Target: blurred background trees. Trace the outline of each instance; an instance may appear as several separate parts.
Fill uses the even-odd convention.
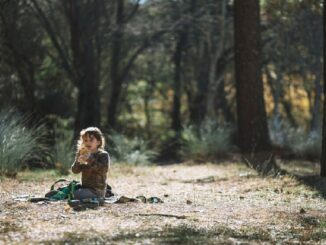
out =
[[[144,149],[140,146],[146,143],[146,151],[153,150],[150,155],[160,159],[168,159],[172,151],[183,159],[218,159],[222,148],[224,153],[232,152],[242,145],[237,133],[241,135],[249,132],[239,130],[247,123],[237,120],[236,81],[248,79],[240,75],[236,76],[235,70],[239,64],[256,66],[247,56],[240,63],[235,56],[234,38],[244,45],[254,27],[247,26],[242,32],[243,38],[234,29],[234,1],[222,0],[82,0],[78,1],[68,0],[45,1],[35,0],[0,0],[0,110],[6,112],[13,108],[22,114],[33,114],[30,127],[39,119],[47,125],[49,147],[55,147],[56,142],[66,140],[67,144],[71,143],[82,128],[89,126],[99,126],[108,136],[109,148],[114,149],[120,143],[139,138],[134,150]],[[323,35],[323,0],[294,0],[288,1],[270,0],[260,2],[260,22],[255,24],[260,27],[260,60],[263,95],[259,103],[265,110],[271,144],[281,155],[318,159],[321,151],[321,141],[323,89]],[[256,98],[250,91],[243,95],[243,103]],[[193,147],[199,142],[209,142],[206,147]],[[252,110],[243,113],[250,118]],[[49,164],[57,160],[57,156],[49,160]],[[248,13],[254,13],[254,9],[249,6]],[[109,137],[117,133],[124,137]],[[209,136],[220,140],[205,140]],[[208,154],[207,149],[215,149]]]

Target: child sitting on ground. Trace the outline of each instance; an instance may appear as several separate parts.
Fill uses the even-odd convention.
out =
[[[102,198],[104,198],[106,193],[107,183],[106,183],[110,160],[109,155],[104,149],[105,144],[105,140],[102,133],[98,128],[94,127],[88,127],[90,128],[83,129],[80,133],[80,138],[77,144],[77,148],[76,157],[71,169],[72,169],[72,172],[76,174],[81,172],[81,179],[82,187],[74,192],[74,199]]]

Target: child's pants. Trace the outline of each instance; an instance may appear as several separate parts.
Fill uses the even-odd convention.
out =
[[[77,190],[74,193],[74,199],[85,199],[92,198],[96,198],[99,197],[90,190],[91,189],[86,188],[81,188]]]

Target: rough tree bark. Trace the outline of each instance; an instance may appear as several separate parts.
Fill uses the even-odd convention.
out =
[[[262,77],[261,74],[261,65],[260,28],[260,11],[259,0],[234,0],[235,17],[234,21],[235,27],[235,56],[236,90],[238,129],[238,143],[246,163],[258,171],[262,175],[276,174],[278,170],[275,161],[271,152],[271,145],[268,132],[267,122],[265,108]]]
[[[38,116],[37,111],[34,92],[35,88],[35,69],[36,65],[33,61],[33,57],[30,57],[27,48],[22,45],[20,38],[24,38],[20,34],[22,18],[22,11],[20,8],[21,3],[18,1],[6,1],[1,3],[0,16],[0,32],[2,39],[3,45],[6,49],[9,55],[4,55],[2,58],[7,64],[14,68],[16,72],[19,79],[24,96],[23,103],[21,103],[20,108],[23,112],[28,113],[34,113],[33,120],[35,115]],[[31,119],[31,123],[35,122]]]
[[[95,53],[96,49],[96,45],[94,40],[99,24],[99,9],[96,1],[90,1],[84,4],[72,0],[67,1],[67,12],[70,26],[71,44],[70,42],[73,58],[73,65],[76,76],[76,80],[75,82],[79,90],[77,102],[77,111],[75,123],[75,135],[83,128],[91,126],[100,126],[100,110],[99,89],[100,73],[98,64],[99,60]]]
[[[111,75],[111,92],[110,99],[108,107],[108,125],[112,128],[116,128],[116,120],[118,103],[119,104],[123,81],[121,75],[121,58],[122,60],[121,54],[123,35],[124,25],[123,21],[124,17],[124,0],[115,0],[116,8],[115,25],[115,29],[113,35],[112,51],[111,66],[110,77]]]
[[[181,101],[181,66],[183,50],[187,43],[188,36],[187,32],[184,30],[178,34],[178,39],[173,59],[174,61],[174,80],[173,84],[174,94],[173,99],[172,120],[172,128],[177,134],[180,132],[181,128],[181,117],[180,113],[181,105],[180,99]]]
[[[326,86],[325,69],[326,67],[325,62],[326,54],[325,43],[324,44],[323,54],[324,58],[324,84],[323,91],[324,95],[323,112],[323,129],[322,146],[321,165],[321,176],[326,177],[326,133]],[[323,15],[323,21],[324,25],[323,29],[324,39],[325,41],[326,35],[326,26],[325,28],[326,18],[325,2],[324,0]]]
[[[258,0],[249,0],[245,1],[239,0],[235,0],[234,4],[235,12],[235,68],[236,72],[237,104],[238,125],[239,137],[239,146],[243,152],[249,152],[269,151],[271,148],[268,132],[265,108],[262,79],[261,74],[261,64],[260,55],[261,51],[260,42],[260,9]]]

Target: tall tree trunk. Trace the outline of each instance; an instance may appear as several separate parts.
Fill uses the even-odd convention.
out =
[[[292,113],[292,105],[290,101],[288,101],[283,97],[282,96],[281,101],[282,104],[288,119],[292,127],[296,128],[298,127],[298,123],[297,123],[293,114]],[[284,94],[284,92],[281,93]]]
[[[173,59],[174,63],[174,82],[173,86],[174,90],[173,104],[172,115],[172,128],[176,133],[178,138],[182,127],[181,118],[181,98],[182,94],[181,89],[182,78],[181,80],[182,68],[182,63],[184,56],[189,46],[189,36],[191,29],[191,22],[183,25],[181,30],[177,32],[177,42],[175,51]],[[197,0],[191,0],[184,4],[189,4],[187,7],[186,12],[181,14],[185,14],[188,18],[193,15],[197,5]]]
[[[97,10],[98,12],[96,1],[91,1],[84,5],[80,2],[70,0],[68,10],[69,8],[68,17],[70,21],[71,45],[74,69],[76,75],[75,82],[78,88],[77,112],[75,120],[75,136],[79,133],[81,129],[91,126],[100,126],[100,112],[99,89],[99,76],[98,63],[99,61],[96,56],[95,51],[94,41],[98,26],[98,16],[95,19],[86,14],[86,10],[92,9],[92,15],[98,15]]]
[[[234,0],[235,17],[234,21],[235,27],[235,60],[236,82],[237,96],[236,94],[237,104],[238,128],[238,137],[240,149],[244,153],[251,153],[262,152],[271,150],[271,146],[268,132],[264,99],[263,86],[261,74],[261,64],[260,55],[261,51],[260,42],[260,8],[258,0]]]
[[[323,111],[323,130],[322,145],[321,164],[321,176],[326,177],[326,79],[325,75],[326,67],[326,61],[325,63],[326,57],[326,53],[325,42],[324,44],[323,54],[324,66],[324,83],[323,92],[324,96]],[[325,27],[326,19],[326,14],[325,5],[326,1],[324,1],[323,8],[323,17],[324,29],[323,27],[324,40],[326,40],[326,25]]]
[[[311,113],[311,118],[310,131],[316,131],[319,125],[318,124],[320,118],[319,115],[319,111],[322,95],[321,75],[321,73],[319,69],[318,68],[321,68],[321,64],[315,68],[317,68],[318,69],[314,69],[316,72],[316,77],[314,81],[315,85],[315,93],[313,105]]]
[[[215,111],[216,111],[214,107],[215,103],[215,99],[219,85],[222,81],[224,76],[224,69],[219,71],[219,62],[223,57],[225,53],[225,43],[227,20],[227,1],[221,1],[221,5],[218,6],[221,10],[219,25],[219,40],[218,44],[216,48],[213,47],[216,45],[211,45],[210,52],[210,57],[209,80],[208,89],[206,95],[206,118],[209,119],[215,117]]]
[[[230,123],[232,124],[236,121],[234,116],[231,110],[230,111],[230,106],[226,98],[225,87],[225,79],[222,79],[221,82],[218,87],[217,94],[215,101],[216,114],[218,114],[218,110],[220,109],[224,118],[224,120],[226,123]]]
[[[177,134],[177,136],[180,132],[181,128],[181,115],[180,111],[181,107],[181,76],[182,70],[181,66],[183,53],[185,47],[187,43],[188,36],[187,31],[183,30],[178,33],[178,39],[173,59],[174,61],[174,81],[173,85],[174,91],[173,101],[172,118],[172,128]]]
[[[292,106],[291,101],[288,101],[285,97],[285,95],[284,86],[282,86],[283,82],[282,78],[284,73],[283,65],[279,66],[281,67],[276,67],[276,71],[277,77],[273,79],[267,67],[266,68],[267,80],[270,86],[275,105],[274,108],[274,117],[280,118],[279,105],[280,102],[283,107],[284,111],[289,122],[292,127],[296,128],[299,126],[298,125],[292,112]]]
[[[19,1],[10,1],[6,2],[3,2],[0,12],[0,34],[2,35],[3,41],[4,46],[8,49],[9,53],[8,57],[2,57],[9,66],[13,67],[19,79],[23,93],[24,93],[23,102],[20,106],[21,110],[27,113],[33,113],[37,112],[34,92],[35,88],[35,64],[33,62],[33,57],[31,57],[25,52],[24,47],[21,47],[19,41],[22,41],[17,38],[21,28],[21,18],[20,14],[22,11],[20,6]],[[34,123],[35,116],[29,123]]]
[[[108,107],[108,127],[115,129],[117,125],[116,126],[117,118],[117,108],[119,104],[122,87],[123,80],[121,74],[121,65],[122,59],[121,54],[123,35],[123,30],[124,26],[123,22],[124,12],[124,0],[115,0],[116,8],[115,29],[113,35],[112,51],[111,66],[111,88],[110,99]]]
[[[145,94],[143,99],[144,101],[144,111],[146,120],[146,124],[145,126],[147,134],[147,139],[151,139],[152,135],[152,128],[151,130],[152,124],[152,119],[150,111],[150,99],[153,95],[155,91],[155,82],[154,78],[150,78],[152,79],[149,79]],[[151,67],[151,64],[148,64],[149,67]]]
[[[273,114],[274,118],[280,118],[279,104],[280,100],[280,82],[278,78],[277,79],[273,79],[267,67],[266,66],[265,72],[267,76],[267,82],[269,85],[274,102]]]
[[[187,92],[188,103],[190,118],[190,122],[198,127],[199,127],[203,119],[206,115],[206,96],[209,80],[209,76],[208,78],[210,64],[208,46],[202,41],[198,44],[198,52],[192,55],[187,55],[187,63],[194,62],[194,57],[198,57],[198,61],[194,64],[197,69],[193,77],[186,77],[187,80],[194,80],[196,86],[193,86],[189,83],[185,84],[186,94]]]

